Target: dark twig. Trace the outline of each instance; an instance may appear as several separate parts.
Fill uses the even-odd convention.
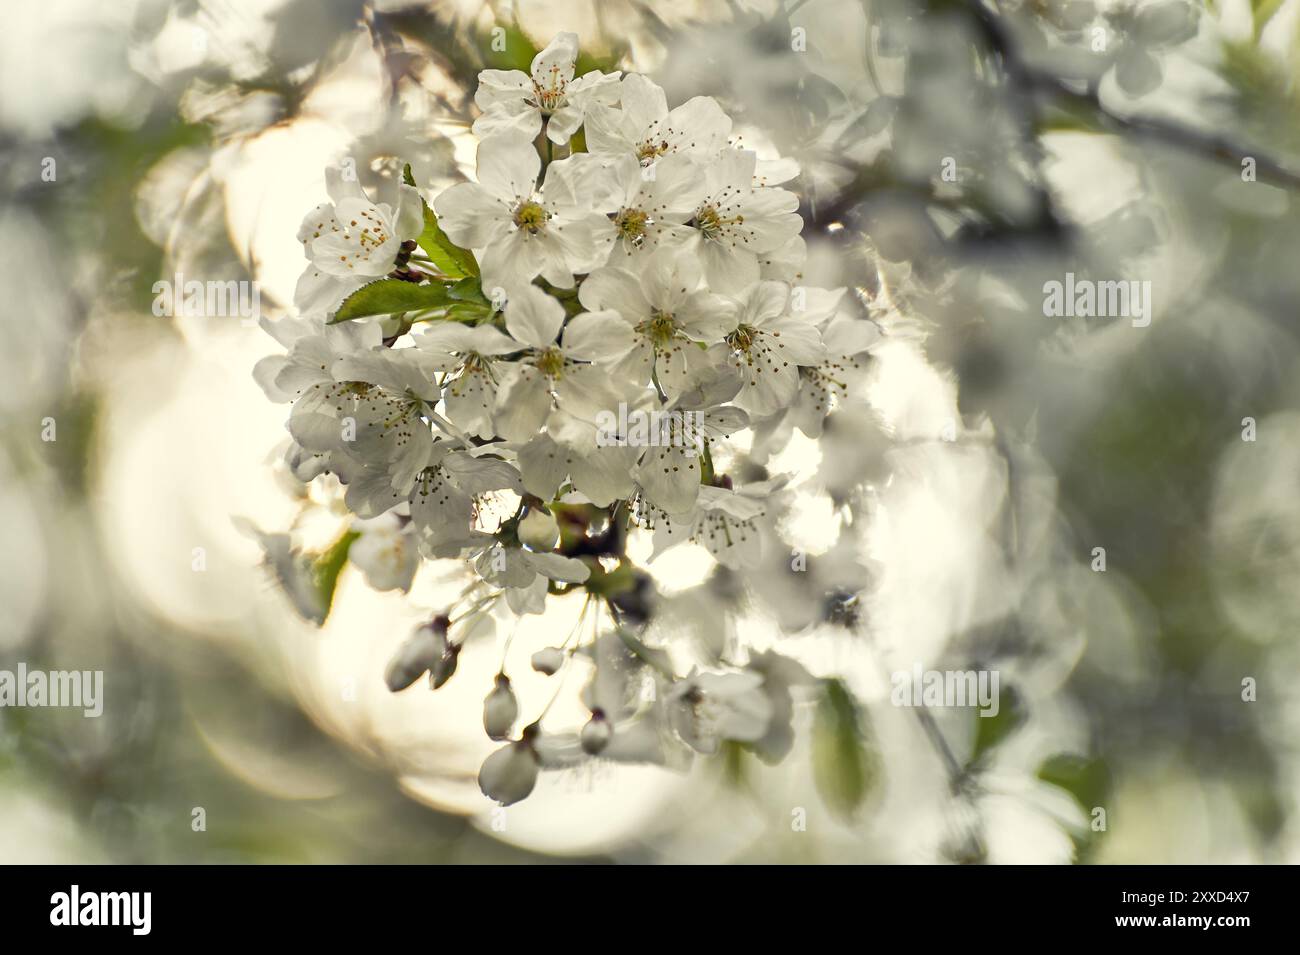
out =
[[[1239,172],[1245,159],[1254,160],[1257,178],[1290,189],[1300,189],[1300,174],[1256,150],[1244,148],[1226,139],[1210,135],[1154,117],[1129,117],[1115,114],[1103,104],[1095,85],[1083,90],[1075,89],[1060,77],[1028,67],[1021,58],[1008,29],[997,12],[982,0],[967,0],[967,7],[982,37],[993,52],[997,54],[1010,81],[1024,91],[1050,99],[1057,108],[1087,112],[1098,126],[1112,132],[1125,134],[1170,146],[1201,157],[1234,165]]]

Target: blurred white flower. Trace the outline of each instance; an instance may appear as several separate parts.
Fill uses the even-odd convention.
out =
[[[388,663],[385,673],[385,681],[389,689],[395,692],[408,688],[426,672],[439,666],[448,652],[446,621],[436,621],[418,627],[400,647]]]
[[[418,547],[407,523],[391,511],[374,519],[355,521],[351,527],[360,534],[349,549],[349,558],[366,576],[371,586],[377,590],[409,590],[419,563]]]
[[[530,140],[538,134],[545,119],[548,139],[557,144],[566,144],[583,123],[588,111],[594,106],[615,101],[619,94],[619,73],[590,72],[575,78],[578,39],[575,33],[560,33],[536,56],[531,65],[531,76],[518,70],[485,70],[480,73],[475,102],[483,112],[473,125],[473,132],[481,138],[500,133],[521,133]]]
[[[687,678],[676,683],[668,693],[666,703],[672,727],[685,742],[698,752],[711,754],[717,751],[721,741],[755,742],[766,734],[774,714],[773,704],[763,690],[763,675],[748,671],[734,671],[724,673],[692,672]]]

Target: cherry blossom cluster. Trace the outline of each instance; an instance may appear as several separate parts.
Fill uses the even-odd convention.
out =
[[[290,404],[288,466],[300,481],[336,481],[351,519],[346,556],[380,589],[407,589],[422,559],[457,559],[473,574],[463,600],[415,631],[388,666],[389,688],[401,691],[427,674],[435,689],[453,676],[460,647],[503,616],[544,613],[549,597],[584,591],[594,624],[588,639],[536,651],[533,668],[551,674],[581,658],[593,674],[582,695],[592,718],[569,735],[522,720],[509,677],[500,672],[485,701],[485,730],[506,743],[485,762],[479,779],[485,794],[507,804],[528,795],[541,770],[596,757],[676,763],[693,751],[711,754],[727,739],[776,760],[789,748],[791,686],[812,680],[799,664],[773,653],[755,654],[681,675],[669,649],[640,642],[641,627],[654,615],[653,580],[626,555],[629,535],[651,534],[654,555],[691,540],[733,571],[753,567],[772,538],[772,509],[783,493],[781,476],[723,471],[716,449],[747,430],[787,420],[813,438],[876,338],[875,327],[845,310],[845,292],[800,285],[806,251],[797,195],[781,186],[799,173],[794,163],[740,147],[718,102],[702,95],[670,109],[664,91],[644,76],[593,71],[575,77],[576,35],[561,34],[523,71],[484,70],[479,77],[476,175],[427,201],[409,175],[372,199],[346,161],[326,172],[330,199],[305,217],[298,236],[309,263],[296,290],[298,317],[265,324],[287,351],[261,361],[254,374],[272,399]],[[292,550],[285,535],[264,535],[268,554],[301,610],[319,621],[328,611],[327,575],[337,572],[339,548],[314,557]]]

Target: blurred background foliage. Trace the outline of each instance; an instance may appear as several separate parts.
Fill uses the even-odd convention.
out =
[[[567,3],[373,0],[137,0],[112,6],[60,0],[16,4],[0,58],[0,276],[5,286],[0,515],[7,542],[0,569],[0,667],[104,668],[112,707],[97,722],[52,710],[0,710],[0,855],[7,861],[524,861],[548,857],[688,861],[1295,861],[1299,772],[1296,621],[1300,618],[1300,417],[1297,406],[1300,1],[1094,3],[1090,0],[575,0]],[[797,627],[811,641],[834,638],[842,678],[808,713],[813,751],[771,770],[736,750],[702,789],[669,792],[646,817],[614,799],[602,811],[628,818],[580,839],[552,805],[549,838],[494,833],[490,816],[411,783],[432,764],[465,783],[454,740],[418,758],[393,756],[393,725],[339,718],[299,667],[317,646],[232,544],[195,590],[159,572],[191,573],[184,518],[221,523],[255,497],[247,482],[277,425],[249,422],[251,406],[229,390],[268,349],[257,329],[154,316],[152,283],[175,274],[260,281],[266,312],[286,307],[297,262],[293,233],[326,161],[349,151],[380,178],[408,163],[427,193],[463,176],[477,71],[527,67],[537,47],[562,28],[580,33],[585,68],[647,71],[675,101],[713,94],[735,118],[744,145],[798,159],[813,284],[848,284],[894,345],[877,357],[872,400],[883,441],[864,452],[853,418],[831,419],[822,463],[881,488],[870,515],[895,514],[873,590],[816,592],[821,618]],[[892,710],[874,669],[917,659],[934,668],[996,667],[1004,674],[998,718]],[[1043,317],[1043,282],[1078,276],[1152,281],[1153,323]],[[835,821],[792,836],[787,806],[816,798]],[[742,803],[758,821],[727,838],[712,831]],[[909,522],[923,493],[936,496],[940,527]],[[354,643],[373,625],[366,608],[350,618]],[[57,442],[39,440],[44,417],[58,421]],[[1257,681],[1258,702],[1242,703],[1242,679]],[[192,808],[206,808],[207,832],[192,831]],[[1107,830],[1092,829],[1094,807],[1107,809]]]

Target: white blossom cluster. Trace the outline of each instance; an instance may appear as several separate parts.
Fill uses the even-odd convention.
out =
[[[634,629],[652,610],[637,604],[645,576],[625,555],[626,535],[652,532],[655,554],[690,539],[733,570],[753,566],[762,553],[759,528],[782,485],[779,477],[744,483],[714,467],[715,443],[764,422],[787,419],[814,438],[851,370],[876,340],[874,326],[841,310],[845,291],[800,286],[805,250],[797,196],[781,186],[799,171],[790,161],[761,158],[732,140],[732,122],[714,99],[702,95],[670,109],[664,91],[642,75],[592,72],[575,77],[576,35],[561,34],[523,71],[484,70],[479,77],[476,181],[455,184],[427,203],[409,177],[381,200],[368,197],[347,163],[327,171],[330,200],[306,216],[298,235],[309,263],[295,294],[300,317],[266,324],[287,352],[261,361],[255,374],[271,399],[291,404],[289,465],[299,480],[335,475],[353,516],[349,558],[381,589],[406,589],[421,559],[460,558],[477,577],[463,606],[417,630],[391,663],[386,680],[396,692],[428,673],[435,688],[452,676],[459,647],[503,603],[514,614],[543,613],[549,595],[581,590],[604,608],[613,631],[572,647],[539,649],[533,667],[553,674],[579,653],[596,665],[583,697],[593,716],[580,734],[552,734],[535,721],[515,732],[521,713],[504,672],[486,698],[484,723],[490,737],[510,740],[484,763],[479,782],[488,795],[508,804],[529,794],[540,769],[592,757],[673,762],[692,750],[709,754],[731,739],[775,760],[789,747],[790,686],[811,679],[793,660],[757,653],[723,671],[676,674],[663,650],[637,644]],[[321,563],[290,551],[283,535],[267,535],[268,552],[306,614],[322,620]],[[652,412],[664,426],[633,428]]]

